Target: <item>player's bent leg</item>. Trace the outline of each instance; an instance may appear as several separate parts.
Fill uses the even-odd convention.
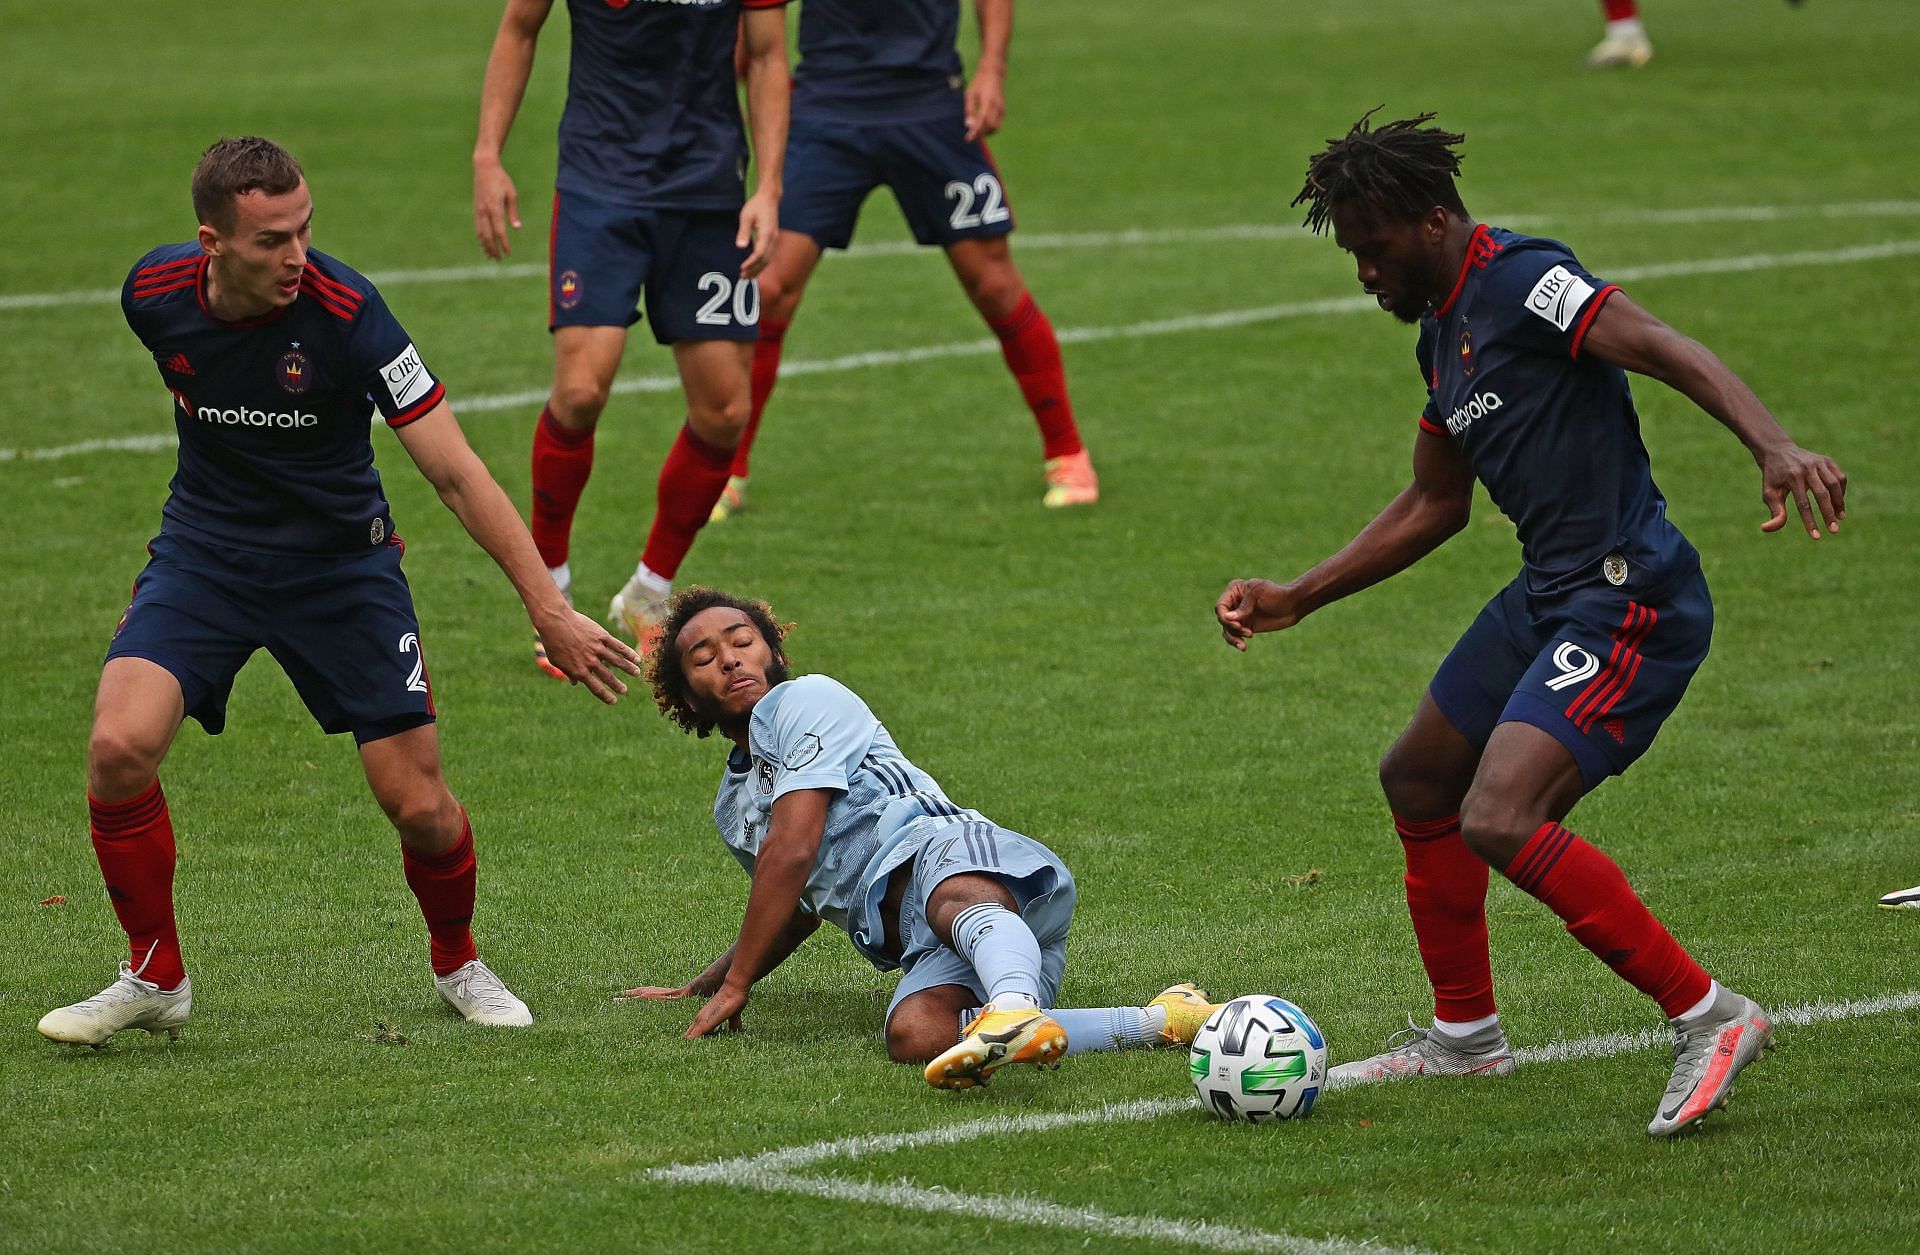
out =
[[[594,456],[594,435],[624,351],[627,333],[624,327],[567,325],[555,329],[555,375],[549,401],[539,414],[533,439],[531,463],[532,502],[530,530],[543,561],[563,594],[571,600],[570,536],[578,505],[591,473]],[[545,649],[535,630],[535,662],[544,673],[562,680],[566,677],[547,661]]]
[[[672,346],[687,402],[687,420],[662,466],[657,486],[657,505],[639,565],[609,606],[612,626],[629,634],[644,654],[654,647],[677,571],[726,486],[734,448],[744,430],[749,413],[749,370],[754,347],[749,340],[681,340]]]
[[[1098,478],[1078,430],[1066,384],[1058,340],[1050,322],[1033,300],[1011,258],[1007,237],[957,240],[947,247],[948,257],[967,294],[1000,341],[1005,362],[1016,381],[1040,431],[1043,443],[1045,491],[1042,504],[1050,509],[1092,504],[1099,498]]]
[[[361,744],[360,753],[370,788],[401,837],[404,872],[428,928],[430,963],[441,998],[468,1021],[486,1025],[519,1027],[531,1024],[531,1012],[478,957],[471,931],[477,888],[477,870],[471,826],[465,811],[452,796],[441,773],[436,728],[431,723]]]
[[[979,1001],[977,993],[965,986],[945,984],[918,991],[901,1000],[890,1012],[885,1027],[886,1044],[890,1060],[895,1062],[926,1064],[954,1046],[962,1035],[961,1031]]]
[[[771,262],[758,279],[761,308],[750,370],[750,402],[748,422],[734,450],[728,481],[709,521],[721,522],[745,508],[751,450],[777,377],[785,336],[822,251],[821,244],[800,231],[783,231],[777,240]]]
[[[170,813],[156,773],[184,717],[184,699],[178,679],[165,668],[146,658],[123,656],[110,659],[102,670],[88,750],[89,833],[115,913],[129,939],[129,958],[120,963],[118,979],[93,996],[43,1015],[36,1028],[48,1040],[96,1047],[124,1028],[177,1037],[191,1012],[191,983],[184,970],[175,922],[172,889],[176,857]]]
[[[1467,847],[1461,835],[1459,810],[1479,762],[1480,749],[1442,713],[1431,692],[1423,693],[1414,718],[1380,763],[1380,780],[1404,854],[1407,903],[1421,960],[1434,992],[1434,1032],[1442,1039],[1467,1037],[1488,1026],[1496,1016],[1485,910],[1489,866]]]

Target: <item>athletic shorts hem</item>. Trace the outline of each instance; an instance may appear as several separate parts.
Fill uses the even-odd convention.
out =
[[[183,663],[156,650],[140,647],[118,649],[110,648],[102,665],[119,658],[136,658],[151,662],[167,671],[178,682],[183,698],[183,718],[193,718],[207,735],[219,735],[224,731],[225,721],[224,701],[209,709],[206,702],[216,687],[195,673]]]
[[[1497,723],[1519,722],[1533,726],[1551,735],[1570,751],[1575,760],[1587,789],[1591,790],[1607,778],[1623,771],[1627,764],[1614,762],[1592,739],[1573,726],[1564,712],[1531,693],[1515,692],[1501,713]]]

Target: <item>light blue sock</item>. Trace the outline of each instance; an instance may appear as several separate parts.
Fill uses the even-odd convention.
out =
[[[1039,943],[1021,916],[992,901],[965,908],[952,923],[953,948],[970,963],[996,1007],[1039,1005],[1042,963]]]
[[[1068,1039],[1066,1054],[1165,1045],[1159,1034],[1165,1022],[1164,1012],[1157,1008],[1127,1007],[1082,1009],[1052,1009],[1048,1013],[1064,1030]]]

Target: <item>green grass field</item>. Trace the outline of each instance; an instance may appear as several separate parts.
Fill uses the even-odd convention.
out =
[[[99,660],[154,529],[170,469],[168,398],[106,291],[147,246],[189,235],[191,163],[218,134],[269,133],[302,157],[318,200],[316,244],[377,277],[499,479],[524,502],[529,429],[550,369],[539,270],[565,59],[564,16],[552,24],[507,158],[530,212],[510,270],[495,279],[395,274],[476,266],[467,160],[494,5],[341,3],[210,12],[3,3],[0,488],[16,538],[1,569],[0,776],[0,1249],[594,1249],[967,1251],[1024,1245],[1291,1251],[1886,1250],[1912,1246],[1920,1196],[1915,1002],[1861,1002],[1920,990],[1920,917],[1874,911],[1875,896],[1920,880],[1920,731],[1911,682],[1920,452],[1908,413],[1920,376],[1903,324],[1920,302],[1920,99],[1911,82],[1920,21],[1909,2],[1653,5],[1654,65],[1610,77],[1579,68],[1599,22],[1589,2],[1328,5],[1027,3],[1020,11],[1001,163],[1022,228],[1014,253],[1064,340],[1075,402],[1107,492],[1098,508],[1057,517],[1039,509],[1039,447],[1016,391],[938,254],[880,250],[827,259],[800,313],[756,458],[751,512],[702,536],[682,576],[765,596],[797,623],[795,661],[853,685],[953,797],[1060,850],[1082,886],[1065,1002],[1138,1003],[1175,979],[1299,1000],[1348,1060],[1428,1006],[1374,768],[1446,647],[1519,563],[1511,528],[1482,498],[1471,528],[1418,568],[1239,656],[1212,629],[1211,600],[1234,575],[1288,576],[1342,543],[1405,482],[1420,390],[1409,332],[1375,311],[1305,312],[1305,303],[1358,294],[1339,250],[1291,231],[1304,157],[1367,108],[1432,109],[1469,136],[1464,195],[1476,215],[1569,240],[1589,267],[1722,354],[1804,444],[1832,453],[1854,478],[1841,536],[1761,535],[1757,477],[1739,443],[1676,395],[1645,382],[1636,393],[1670,512],[1702,551],[1720,612],[1715,652],[1655,750],[1572,815],[1715,974],[1775,1007],[1859,1004],[1803,1020],[1700,1137],[1654,1144],[1642,1133],[1669,1066],[1650,1040],[1560,1060],[1561,1043],[1661,1027],[1657,1012],[1581,950],[1543,907],[1499,882],[1489,903],[1505,1022],[1534,1059],[1508,1082],[1344,1089],[1294,1125],[1229,1128],[1189,1107],[1183,1055],[1097,1055],[955,1096],[886,1061],[879,1037],[890,982],[824,931],[756,992],[742,1036],[682,1042],[691,1006],[615,1004],[623,985],[684,980],[731,940],[746,886],[710,826],[722,747],[681,737],[640,694],[609,711],[535,673],[517,601],[385,433],[376,436],[431,657],[448,769],[479,834],[481,951],[535,1009],[529,1032],[470,1030],[437,1003],[395,845],[345,740],[321,737],[270,659],[240,675],[225,736],[184,731],[164,773],[181,847],[176,896],[197,1007],[180,1044],[128,1034],[97,1053],[52,1048],[32,1031],[40,1013],[105,985],[123,946],[85,836],[84,748]],[[600,603],[633,563],[678,411],[667,355],[640,329],[604,426],[572,560],[583,603]],[[886,196],[870,201],[861,244],[907,238]]]

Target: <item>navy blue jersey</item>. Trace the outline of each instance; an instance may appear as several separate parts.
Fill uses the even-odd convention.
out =
[[[1416,356],[1430,395],[1420,421],[1421,429],[1453,440],[1497,505],[1515,525],[1523,548],[1527,589],[1534,596],[1549,596],[1601,582],[1647,590],[1698,562],[1692,546],[1665,517],[1665,502],[1654,482],[1624,370],[1581,354],[1585,334],[1616,287],[1592,277],[1563,244],[1480,224],[1475,231],[1460,275],[1446,303],[1422,317]]]
[[[800,61],[794,73],[793,116],[863,123],[915,121],[961,113],[964,109],[962,64],[956,48],[960,0],[804,0],[799,23]]]
[[[423,416],[443,400],[445,388],[429,373],[405,332],[367,278],[313,249],[295,301],[260,318],[228,323],[215,317],[204,302],[208,260],[196,241],[154,248],[135,265],[122,290],[122,308],[129,325],[150,352],[173,398],[179,461],[163,511],[162,533],[180,533],[231,548],[283,554],[342,555],[384,544],[393,529],[370,442],[370,421],[375,408],[396,428]]]
[[[568,98],[559,126],[558,189],[637,208],[738,209],[743,203],[748,150],[738,99],[733,54],[742,9],[782,7],[789,0],[567,0],[572,29]]]

